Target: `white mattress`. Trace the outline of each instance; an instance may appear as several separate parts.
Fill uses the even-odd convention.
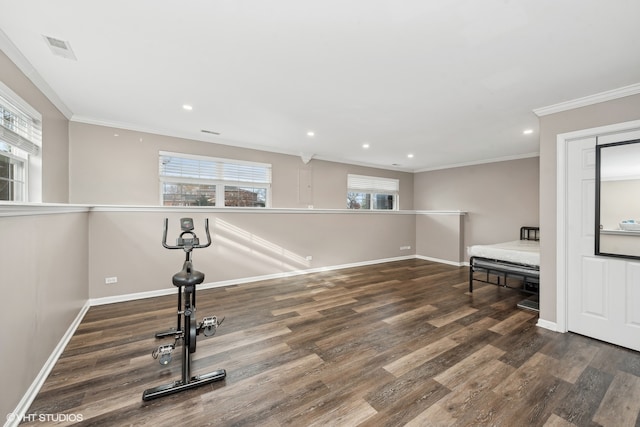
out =
[[[539,241],[525,240],[514,241],[488,245],[475,245],[467,248],[469,256],[474,256],[519,263],[534,266],[540,266]]]

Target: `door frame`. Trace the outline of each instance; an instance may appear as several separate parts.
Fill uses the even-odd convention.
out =
[[[567,156],[568,146],[572,141],[589,137],[595,137],[640,129],[640,120],[626,122],[558,134],[556,150],[556,171],[557,177],[556,190],[556,242],[557,246],[556,259],[556,321],[555,330],[559,332],[568,332],[568,276],[569,272],[567,267],[568,253],[568,229],[567,202],[569,177],[568,176],[568,160]]]

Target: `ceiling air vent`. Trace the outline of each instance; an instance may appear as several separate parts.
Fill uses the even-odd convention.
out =
[[[53,54],[63,57],[68,59],[77,60],[77,59],[70,46],[69,42],[51,37],[42,35]]]
[[[210,134],[215,135],[220,135],[220,133],[218,132],[213,131],[204,129],[202,129],[201,132]]]

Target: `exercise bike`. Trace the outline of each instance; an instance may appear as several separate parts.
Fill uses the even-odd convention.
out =
[[[196,338],[201,332],[205,337],[213,336],[224,319],[219,320],[216,316],[205,317],[199,324],[196,319],[196,286],[204,281],[205,274],[194,269],[192,261],[192,250],[209,247],[211,243],[208,220],[205,219],[206,244],[201,244],[194,231],[193,218],[180,218],[181,233],[177,239],[176,245],[167,245],[168,218],[165,218],[162,245],[169,250],[182,249],[185,253],[186,258],[181,271],[173,275],[171,283],[178,288],[177,328],[156,333],[155,338],[160,339],[174,337],[174,343],[157,347],[152,353],[153,358],[159,360],[160,365],[166,365],[172,361],[172,353],[181,341],[182,345],[182,379],[176,381],[145,390],[142,399],[146,401],[176,393],[225,379],[226,371],[221,369],[197,376],[191,376],[191,356],[196,350]]]

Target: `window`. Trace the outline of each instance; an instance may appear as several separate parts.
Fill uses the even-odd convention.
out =
[[[266,207],[270,206],[271,165],[267,164],[165,152],[160,152],[161,204],[165,206],[191,206]]]
[[[37,190],[41,187],[35,183],[41,180],[40,169],[36,167],[30,168],[30,164],[40,163],[40,147],[42,142],[41,129],[41,115],[26,103],[5,85],[0,82],[0,201],[41,201],[41,195],[35,191],[29,192],[30,185]]]
[[[398,210],[399,179],[395,179],[348,174],[347,193],[347,207],[350,209],[391,210]]]

